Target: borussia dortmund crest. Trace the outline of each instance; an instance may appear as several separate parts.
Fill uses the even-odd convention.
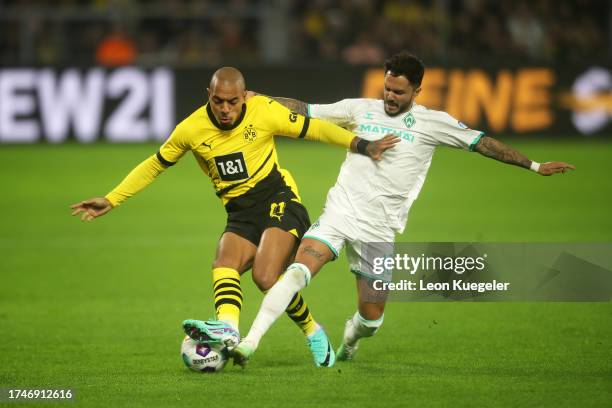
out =
[[[407,128],[411,128],[416,122],[416,121],[413,116],[412,113],[409,113],[409,114],[405,116],[403,120]]]
[[[255,129],[251,123],[250,125],[249,125],[245,128],[244,133],[244,139],[249,142],[253,142],[255,141],[257,137],[257,133]]]

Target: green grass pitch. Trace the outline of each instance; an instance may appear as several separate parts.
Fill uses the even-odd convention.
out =
[[[225,223],[225,214],[208,181],[188,156],[142,193],[108,215],[87,225],[70,216],[69,204],[108,192],[139,161],[157,150],[155,145],[93,145],[0,146],[1,201],[0,205],[0,388],[72,388],[77,396],[73,406],[117,407],[224,406],[260,407],[465,406],[611,407],[612,403],[612,304],[604,303],[389,303],[385,323],[378,335],[363,342],[356,361],[325,370],[315,368],[300,333],[287,318],[281,318],[266,337],[247,370],[229,366],[221,374],[198,374],[186,370],[179,355],[182,319],[213,317],[210,269],[216,242]],[[403,241],[570,242],[612,242],[612,143],[573,141],[510,141],[515,146],[537,161],[562,160],[577,165],[577,172],[546,178],[472,154],[443,148],[438,150],[421,196],[412,208]],[[280,163],[293,172],[313,221],[318,216],[345,154],[337,148],[307,143],[279,141]],[[327,266],[304,293],[314,314],[338,346],[345,318],[355,311],[354,281],[343,258]],[[246,332],[261,299],[248,273],[243,279],[246,300],[240,328]]]

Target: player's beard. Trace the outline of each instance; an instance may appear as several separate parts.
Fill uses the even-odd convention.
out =
[[[393,112],[388,111],[387,108],[387,103],[385,103],[385,113],[389,116],[393,117],[398,115],[404,112],[405,110],[403,106],[395,103],[393,103],[396,107],[397,105],[397,111]]]
[[[411,99],[410,101],[405,104],[398,104],[397,102],[389,101],[385,101],[384,109],[386,114],[391,117],[394,117],[402,114],[410,110],[413,100]],[[387,109],[387,103],[390,102],[396,105],[398,108],[396,112],[389,112]]]

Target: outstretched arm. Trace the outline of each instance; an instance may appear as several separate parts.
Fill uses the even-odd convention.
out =
[[[307,115],[308,105],[301,101],[289,98],[271,97],[265,97],[279,104],[266,104],[271,110],[271,116],[278,118],[278,134],[296,138],[322,142],[348,148],[353,152],[368,156],[375,161],[381,160],[383,152],[392,148],[400,141],[399,137],[389,134],[379,140],[370,142],[355,135],[348,130],[330,121],[315,118],[311,118]],[[247,99],[258,94],[251,91],[247,91]]]
[[[540,164],[529,159],[518,151],[491,137],[483,136],[476,145],[474,150],[487,157],[506,163],[532,170],[542,175],[547,176],[557,173],[564,173],[569,169],[573,170],[576,168],[573,165],[562,162],[549,162]]]
[[[91,221],[95,218],[105,215],[110,211],[128,198],[134,195],[155,180],[156,177],[164,171],[165,167],[159,160],[155,154],[141,163],[129,173],[127,177],[114,189],[104,197],[97,197],[82,201],[71,206],[73,216],[81,214],[82,221]]]
[[[114,208],[143,189],[152,182],[167,168],[175,164],[190,147],[190,133],[179,125],[174,130],[167,141],[162,145],[159,151],[142,162],[131,171],[118,186],[110,192],[104,197],[98,197],[82,201],[71,206],[73,210],[72,216],[81,214],[82,221],[91,221],[96,218],[106,214]]]
[[[305,135],[305,139],[322,142],[348,148],[353,152],[368,156],[375,161],[381,160],[382,155],[385,151],[394,147],[400,140],[400,138],[391,134],[385,136],[381,139],[374,141],[368,141],[357,136],[347,130],[327,121],[315,119],[310,119],[310,124]]]

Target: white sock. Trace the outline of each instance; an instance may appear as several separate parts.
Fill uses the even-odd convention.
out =
[[[347,345],[352,347],[356,345],[360,338],[369,337],[373,336],[375,334],[382,324],[384,319],[384,313],[378,320],[368,320],[364,318],[357,311],[351,319],[351,324],[347,325],[343,337],[343,342]]]
[[[295,294],[307,286],[310,280],[311,274],[309,269],[304,264],[294,263],[288,267],[287,271],[279,281],[275,283],[265,296],[263,300],[258,313],[244,341],[248,343],[256,349],[261,339],[278,317],[282,315]]]

